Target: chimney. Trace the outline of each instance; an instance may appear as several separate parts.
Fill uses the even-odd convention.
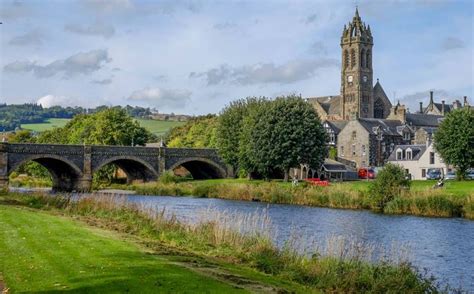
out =
[[[442,100],[442,106],[441,111],[442,115],[445,115],[445,100]]]
[[[464,96],[464,103],[463,101],[464,104],[463,105],[464,107],[468,105],[467,98],[467,96]]]
[[[430,91],[430,104],[433,104],[434,103],[433,98],[433,91]]]
[[[420,106],[420,107],[419,111],[421,115],[423,112],[423,102],[419,102]]]

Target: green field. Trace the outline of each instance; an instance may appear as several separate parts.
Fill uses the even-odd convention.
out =
[[[24,124],[21,125],[21,128],[37,132],[40,132],[53,129],[53,128],[62,127],[71,119],[51,118],[47,119],[45,123]]]
[[[152,254],[131,241],[126,241],[117,234],[104,230],[92,228],[71,219],[33,210],[0,205],[0,275],[11,292],[60,292],[65,291],[77,293],[184,293],[224,293],[247,292],[243,289],[237,289],[232,285],[179,265],[168,257]]]
[[[186,122],[168,121],[163,121],[147,119],[137,119],[140,125],[144,127],[157,136],[162,136],[170,129],[177,126],[183,125]],[[36,132],[40,132],[52,129],[58,127],[62,127],[71,119],[66,119],[50,118],[52,119],[47,119],[45,123],[27,124],[21,124],[23,129],[31,130]]]

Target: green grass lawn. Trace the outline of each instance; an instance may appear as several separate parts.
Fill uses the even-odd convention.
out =
[[[41,132],[55,128],[59,127],[63,127],[70,119],[55,118],[49,118],[51,119],[47,119],[45,123],[24,124],[21,125],[21,128],[37,132]]]
[[[163,121],[147,119],[137,119],[137,120],[143,128],[144,127],[157,136],[162,136],[169,130],[174,127],[183,125],[186,122],[170,121]]]
[[[231,293],[244,291],[230,285],[174,263],[166,257],[147,253],[136,244],[122,239],[114,233],[89,227],[81,223],[65,217],[52,215],[48,213],[21,208],[0,205],[0,275],[11,292],[52,292],[69,291],[79,293],[196,293]]]
[[[149,131],[157,136],[162,136],[169,130],[174,127],[183,125],[186,122],[170,121],[163,121],[147,119],[137,119],[141,126],[145,127]],[[58,127],[62,127],[71,119],[66,119],[50,118],[52,119],[47,119],[45,123],[23,124],[20,126],[24,129],[31,130],[36,132],[40,132],[52,129]]]

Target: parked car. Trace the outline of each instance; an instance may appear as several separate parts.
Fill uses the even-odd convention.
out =
[[[445,180],[455,180],[456,178],[456,172],[454,171],[451,171],[447,172],[445,176]]]
[[[466,175],[466,179],[474,180],[474,169],[471,169],[467,171]]]
[[[358,175],[359,179],[374,179],[375,177],[375,173],[374,169],[368,168],[370,169],[364,168],[360,168],[358,171]]]
[[[441,170],[441,169],[436,168],[434,169],[429,169],[426,174],[426,179],[429,180],[438,180],[438,179],[442,178],[443,174]]]

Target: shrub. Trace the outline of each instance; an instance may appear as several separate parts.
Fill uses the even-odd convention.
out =
[[[410,180],[406,179],[406,174],[403,168],[397,165],[391,164],[389,163],[380,171],[376,178],[371,184],[369,188],[374,208],[383,211],[387,203],[391,201],[396,197],[400,196],[402,191],[410,188]]]
[[[175,183],[178,181],[178,177],[171,171],[166,171],[161,174],[159,178],[159,182],[164,184]]]

